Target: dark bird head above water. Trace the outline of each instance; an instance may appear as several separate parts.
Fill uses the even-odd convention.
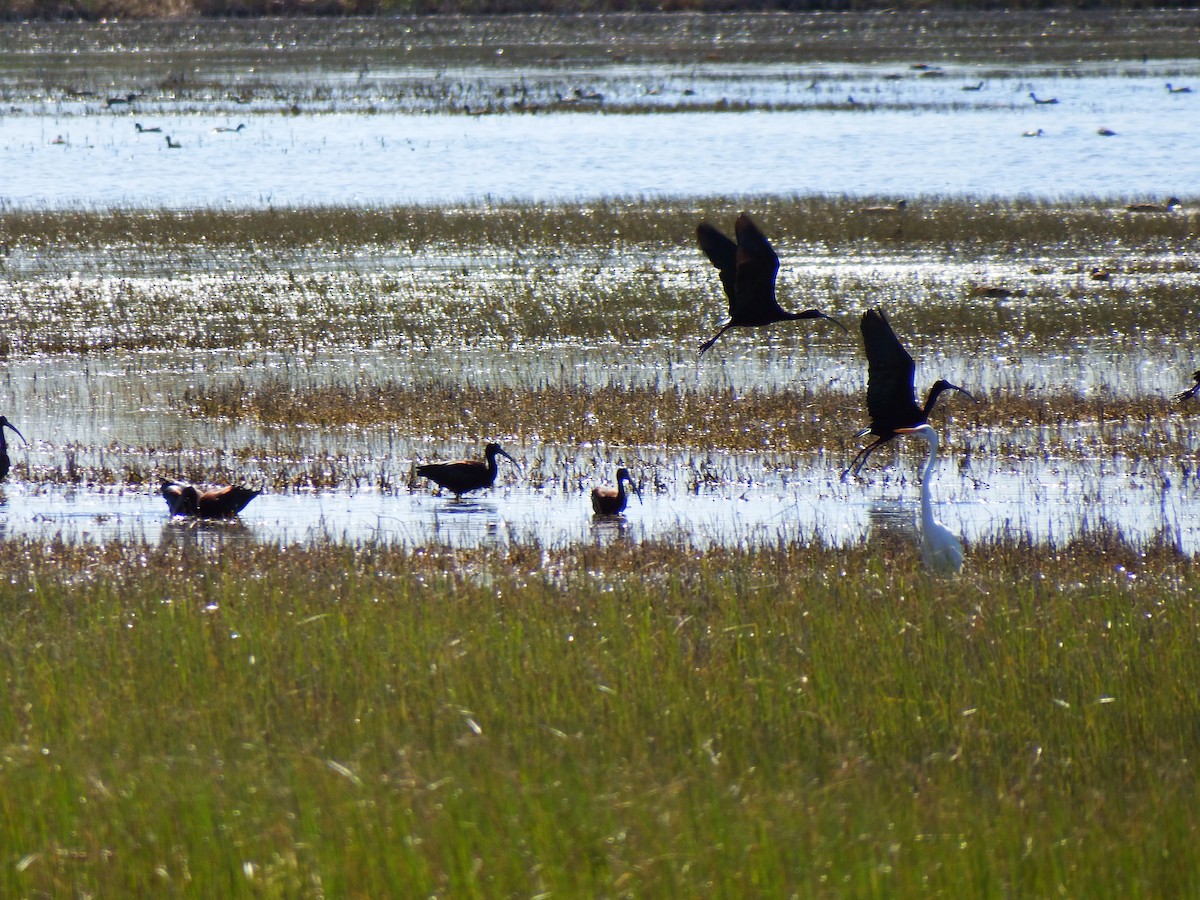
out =
[[[697,229],[697,239],[700,247],[712,264],[718,269],[721,282],[729,301],[729,319],[713,337],[701,346],[701,356],[731,327],[760,327],[783,321],[820,318],[834,322],[844,331],[848,331],[841,323],[817,309],[811,309],[796,313],[783,310],[777,301],[775,287],[780,261],[768,240],[747,214],[741,213],[735,223],[736,243],[707,222],[701,222]]]

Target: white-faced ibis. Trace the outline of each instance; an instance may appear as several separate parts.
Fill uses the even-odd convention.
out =
[[[719,272],[721,282],[729,299],[729,319],[712,338],[701,345],[701,356],[731,327],[760,327],[783,321],[818,318],[831,320],[846,332],[845,326],[815,308],[798,313],[786,312],[777,304],[775,282],[780,263],[777,255],[764,235],[746,214],[742,213],[735,222],[736,243],[707,222],[701,222],[696,230],[700,247]]]
[[[160,126],[146,127],[139,123],[135,123],[136,130],[139,134],[146,133],[162,133],[162,129]]]
[[[189,516],[203,518],[228,518],[236,515],[247,506],[250,501],[260,494],[262,490],[255,490],[242,486],[230,486],[207,490],[202,492],[192,485],[175,482],[163,481],[161,491],[173,516]]]
[[[1200,371],[1196,371],[1192,376],[1195,382],[1192,387],[1175,395],[1174,399],[1180,402],[1185,401],[1196,395],[1200,390]]]
[[[868,310],[862,316],[861,327],[868,364],[867,405],[872,424],[859,435],[874,434],[878,439],[860,451],[842,475],[843,480],[852,470],[857,476],[873,451],[896,436],[901,428],[912,428],[925,424],[940,394],[948,389],[958,391],[975,400],[970,392],[943,379],[936,381],[930,389],[923,406],[918,405],[914,386],[915,362],[899,341],[881,310]]]
[[[418,476],[425,477],[460,497],[463,493],[491,487],[494,483],[498,472],[496,457],[503,456],[519,467],[517,461],[501,448],[500,444],[493,442],[487,445],[485,449],[486,461],[470,459],[425,464],[417,467],[416,472]]]
[[[1136,203],[1125,206],[1126,212],[1133,213],[1163,213],[1172,212],[1182,205],[1179,198],[1171,196],[1164,204],[1148,203]]]
[[[632,478],[627,468],[621,466],[616,473],[616,487],[603,486],[593,488],[591,492],[591,502],[595,514],[601,516],[615,516],[621,514],[626,508],[628,497],[623,484],[628,482],[641,500],[640,489]]]
[[[166,135],[165,138],[168,149],[178,149],[182,147],[182,143],[174,141],[170,135]]]
[[[11,462],[7,449],[7,442],[3,430],[6,427],[10,429],[20,437],[24,443],[26,441],[20,431],[8,421],[6,417],[0,415],[0,480],[6,478],[11,466]]]
[[[1053,105],[1059,102],[1057,98],[1052,98],[1042,99],[1038,98],[1034,92],[1030,92],[1029,96],[1036,105]]]
[[[960,539],[933,516],[930,488],[931,477],[938,460],[939,439],[936,430],[926,423],[912,427],[897,429],[897,434],[912,435],[923,438],[928,446],[929,454],[921,475],[921,541],[922,557],[926,565],[935,571],[948,573],[960,571],[963,560],[963,549]]]

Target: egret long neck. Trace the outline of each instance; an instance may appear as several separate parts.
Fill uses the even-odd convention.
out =
[[[939,443],[936,431],[926,425],[923,430],[928,445],[929,453],[922,471],[921,500],[921,511],[922,521],[928,534],[934,520],[931,496],[931,479],[937,463]]]

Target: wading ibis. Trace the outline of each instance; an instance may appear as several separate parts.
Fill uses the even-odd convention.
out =
[[[913,428],[925,424],[940,394],[948,389],[958,391],[975,400],[970,392],[943,379],[936,381],[930,389],[923,406],[918,405],[914,386],[915,366],[913,359],[901,344],[881,310],[866,311],[862,316],[861,327],[868,364],[867,406],[871,421],[870,427],[862,431],[859,436],[873,434],[878,439],[860,451],[842,475],[843,480],[852,470],[857,476],[873,451],[896,436],[904,428]]]
[[[729,319],[711,339],[702,344],[700,351],[701,356],[731,327],[760,327],[783,321],[818,318],[831,320],[846,332],[845,326],[815,308],[798,313],[786,312],[777,304],[775,282],[780,263],[777,255],[764,235],[746,214],[742,213],[735,222],[736,243],[707,222],[701,222],[696,231],[700,247],[719,272],[721,282],[729,299]]]
[[[5,479],[11,467],[11,463],[7,448],[7,442],[3,430],[5,428],[9,428],[21,438],[23,442],[27,442],[19,430],[8,421],[6,417],[0,415],[0,480]]]
[[[615,516],[621,514],[626,508],[628,497],[623,484],[627,481],[641,501],[640,490],[632,478],[627,468],[621,466],[616,473],[616,487],[603,486],[593,488],[591,492],[591,502],[595,514],[599,516]]]
[[[917,426],[897,429],[897,434],[921,437],[927,443],[929,454],[921,475],[921,543],[922,557],[927,567],[937,572],[948,573],[959,572],[963,562],[963,549],[960,539],[933,516],[930,486],[931,477],[938,460],[939,441],[936,430],[925,422]]]
[[[441,487],[454,493],[456,498],[467,492],[491,487],[494,483],[498,470],[496,456],[503,456],[519,468],[517,461],[501,448],[500,444],[493,442],[487,445],[485,449],[486,461],[470,459],[425,464],[417,467],[416,474],[432,481]]]
[[[1200,371],[1196,371],[1192,377],[1196,383],[1190,388],[1175,395],[1174,399],[1180,402],[1185,401],[1196,395],[1200,390]],[[1,461],[4,465],[4,470],[7,471],[7,456],[5,455]],[[0,448],[3,447],[2,439],[0,439]],[[0,422],[5,421],[0,417]]]
[[[207,490],[202,492],[192,485],[175,482],[163,481],[161,492],[173,516],[189,516],[203,518],[226,518],[236,516],[253,499],[260,494],[261,490],[253,490],[243,486],[230,486]]]

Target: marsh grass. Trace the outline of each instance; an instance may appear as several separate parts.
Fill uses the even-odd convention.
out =
[[[179,405],[191,415],[274,426],[403,426],[408,432],[448,441],[494,434],[523,443],[542,442],[564,446],[599,445],[755,452],[813,451],[845,444],[847,436],[869,421],[863,396],[833,390],[711,388],[678,382],[658,386],[586,385],[493,386],[461,381],[433,381],[407,385],[364,377],[352,382],[300,387],[281,377],[252,384],[239,380],[187,390]],[[1179,458],[1195,449],[1189,432],[1174,425],[1190,421],[1191,409],[1168,398],[1057,391],[1042,393],[1027,391],[995,392],[978,403],[945,401],[933,417],[969,439],[972,449],[1012,458],[1118,453]],[[1029,431],[1037,430],[1038,441],[1027,441]]]
[[[413,254],[440,247],[516,251],[563,248],[621,252],[637,246],[656,250],[675,241],[693,244],[696,222],[705,216],[729,231],[739,210],[750,210],[782,252],[796,245],[843,247],[861,242],[897,249],[984,254],[1044,248],[1060,256],[1083,251],[1090,257],[1107,250],[1123,255],[1187,251],[1200,226],[1191,214],[1128,215],[1123,206],[1136,198],[1121,196],[1072,201],[962,199],[946,197],[911,198],[903,215],[882,220],[860,213],[864,207],[894,202],[895,198],[793,197],[714,197],[706,201],[617,199],[579,204],[503,204],[469,208],[429,207],[155,211],[139,210],[87,211],[0,210],[0,239],[9,250],[22,247],[95,249],[128,246],[151,253],[209,246],[230,246],[269,253],[275,248],[382,247]]]
[[[782,546],[749,551],[624,542],[562,549],[522,544],[470,551],[374,546],[272,547],[233,537],[215,546],[184,529],[157,546],[4,542],[0,613],[9,624],[1,640],[0,893],[253,896],[520,895],[874,894],[1181,895],[1200,877],[1194,852],[1198,608],[1197,565],[1160,542],[1136,550],[1107,528],[1054,550],[1001,540],[974,548],[962,578],[930,579],[911,553],[892,558],[875,547]]]

